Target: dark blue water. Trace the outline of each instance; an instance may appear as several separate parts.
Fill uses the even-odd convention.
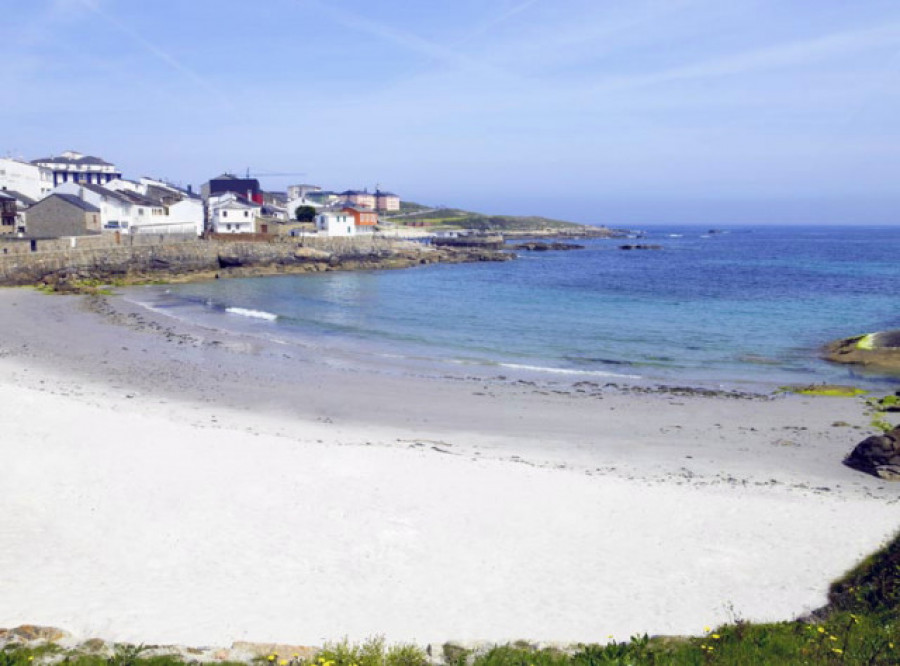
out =
[[[832,227],[736,228],[713,234],[697,227],[651,229],[641,241],[595,240],[584,251],[524,253],[514,262],[426,266],[407,270],[335,273],[231,280],[144,289],[132,292],[138,299],[205,324],[315,345],[318,349],[341,348],[375,356],[463,364],[468,367],[543,368],[562,374],[626,375],[654,381],[731,385],[834,381],[865,383],[891,381],[819,360],[818,349],[829,340],[869,331],[900,327],[900,228]],[[664,248],[657,251],[624,251],[617,248],[624,242],[658,243]],[[227,311],[236,307],[278,316],[274,321]]]

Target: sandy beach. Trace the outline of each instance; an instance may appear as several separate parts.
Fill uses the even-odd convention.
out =
[[[793,618],[824,603],[828,583],[898,530],[900,487],[847,469],[839,461],[871,431],[859,398],[736,397],[526,380],[517,377],[411,376],[321,356],[313,342],[305,350],[188,325],[117,298],[47,296],[25,288],[0,290],[0,534],[0,626],[34,623],[57,626],[81,636],[140,642],[228,645],[237,640],[307,643],[384,634],[389,641],[493,640],[599,641],[639,634],[690,634],[729,619],[774,620]]]

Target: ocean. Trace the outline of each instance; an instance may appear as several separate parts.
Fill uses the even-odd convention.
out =
[[[694,226],[649,227],[641,240],[589,239],[583,251],[523,252],[513,262],[423,266],[401,270],[341,272],[212,281],[204,283],[130,288],[125,297],[176,317],[216,329],[225,329],[293,345],[336,363],[371,365],[387,371],[458,376],[535,376],[549,380],[656,383],[759,390],[786,384],[839,383],[888,388],[900,384],[900,377],[888,377],[820,360],[819,351],[828,340],[900,326],[900,227],[740,227],[712,230]],[[636,242],[662,245],[660,250],[620,250],[619,245]]]

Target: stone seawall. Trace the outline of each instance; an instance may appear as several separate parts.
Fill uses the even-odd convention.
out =
[[[437,249],[408,242],[377,238],[307,238],[297,241],[276,241],[269,243],[196,240],[174,244],[131,246],[116,245],[102,248],[72,249],[0,256],[0,285],[11,286],[43,284],[55,287],[93,282],[136,282],[154,280],[210,279],[216,277],[243,276],[344,269],[395,268],[434,262],[456,262],[510,259],[509,254],[480,250]]]

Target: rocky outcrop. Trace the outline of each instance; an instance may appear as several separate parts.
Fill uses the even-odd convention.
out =
[[[661,250],[663,246],[652,244],[628,244],[619,246],[619,250]]]
[[[127,284],[153,280],[176,281],[336,270],[351,270],[406,267],[423,264],[511,260],[515,255],[485,247],[458,247],[434,248],[408,242],[378,239],[319,239],[327,242],[254,242],[202,240],[168,245],[131,247],[125,246],[40,253],[0,257],[0,286],[40,285],[54,291],[77,291],[103,284]]]
[[[563,251],[580,249],[584,249],[586,246],[572,243],[553,242],[533,241],[531,242],[517,244],[512,246],[513,250],[534,251],[540,252],[543,251]]]
[[[833,362],[855,364],[893,371],[900,372],[900,330],[891,330],[846,338],[829,343],[825,348],[823,355],[825,359]]]
[[[900,481],[900,426],[882,435],[874,435],[860,442],[844,460],[844,464],[852,468],[878,477],[886,480]]]

